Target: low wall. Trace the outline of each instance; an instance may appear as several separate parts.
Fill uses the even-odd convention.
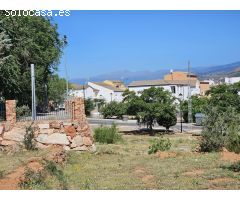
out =
[[[81,98],[77,98],[72,100],[72,119],[67,120],[63,121],[36,121],[31,124],[30,122],[18,122],[16,125],[16,115],[13,114],[8,116],[9,121],[11,128],[9,131],[0,132],[0,146],[23,145],[24,137],[26,133],[26,129],[30,124],[34,133],[34,137],[33,141],[36,145],[37,148],[42,149],[47,148],[53,145],[60,145],[66,150],[73,150],[84,151],[89,150],[94,151],[95,149],[94,143],[90,126],[88,124],[84,109],[84,100]],[[14,104],[16,108],[16,105],[13,101],[9,101],[7,106],[11,108],[7,111],[14,113]]]

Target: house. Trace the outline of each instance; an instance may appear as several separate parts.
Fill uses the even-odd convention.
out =
[[[209,89],[210,91],[210,88],[214,85],[215,85],[214,81],[212,80],[202,80],[204,81],[200,81],[200,95],[204,96]]]
[[[197,75],[190,73],[190,74],[189,76],[188,72],[183,72],[170,70],[172,71],[168,74],[164,76],[164,80],[170,81],[171,80],[194,80],[194,81],[198,80],[197,77]]]
[[[116,81],[111,82],[107,81],[105,83],[105,81],[103,82],[88,82],[88,86],[92,87],[93,88],[98,91],[96,97],[94,98],[103,99],[107,102],[115,101],[120,102],[123,100],[123,96],[122,95],[126,88],[123,83],[119,85],[116,85]],[[120,83],[120,81],[117,82]]]
[[[236,83],[240,81],[240,77],[225,77],[225,81],[223,81],[227,84],[232,84]]]
[[[74,84],[72,90],[70,90],[69,95],[73,96],[78,97],[94,99],[103,99],[107,102],[115,101],[120,102],[121,102],[123,98],[122,96],[123,92],[127,89],[124,84],[123,82],[117,80],[111,81],[113,80],[105,80],[107,81],[99,82],[88,82],[88,84],[86,85],[80,85]]]
[[[200,94],[200,88],[199,86],[200,84],[198,80],[145,80],[143,81],[134,81],[128,85],[128,87],[130,91],[134,91],[137,93],[146,89],[153,87],[161,87],[165,89],[167,91],[171,92],[174,97],[178,98],[182,95],[181,99],[182,98],[184,100],[188,99],[188,95],[189,87],[190,85],[190,89],[191,95],[195,95]]]

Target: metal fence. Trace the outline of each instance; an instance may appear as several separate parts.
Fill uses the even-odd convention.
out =
[[[36,115],[35,120],[58,120],[71,119],[72,117],[72,112],[73,102],[68,100],[61,104],[49,103],[48,106],[41,105],[37,105],[36,110]],[[19,112],[19,110],[21,111],[21,107],[17,107],[17,120],[20,121],[27,121],[32,120],[32,112],[28,107],[28,109],[26,107],[26,111],[27,112]],[[29,111],[27,111],[27,110],[29,109]]]
[[[0,121],[5,121],[6,117],[6,113],[5,102],[0,102]]]

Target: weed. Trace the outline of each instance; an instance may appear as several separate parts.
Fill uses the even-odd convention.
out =
[[[165,139],[162,137],[154,140],[153,139],[153,143],[150,147],[149,145],[149,149],[148,153],[151,154],[156,153],[158,151],[166,151],[170,149],[171,147],[171,143],[169,139],[170,138]]]
[[[1,170],[0,171],[0,179],[2,179],[4,177],[5,173],[5,171]]]
[[[29,150],[35,150],[36,148],[36,146],[33,140],[34,138],[34,130],[32,126],[34,124],[29,125],[31,126],[26,127],[26,134],[24,136],[24,144],[26,149]]]
[[[102,126],[98,128],[97,127],[94,131],[94,138],[96,142],[103,143],[111,144],[115,143],[119,141],[122,141],[122,137],[121,136],[118,132],[118,130],[116,126],[116,124],[112,124],[112,126],[110,127],[106,127]]]

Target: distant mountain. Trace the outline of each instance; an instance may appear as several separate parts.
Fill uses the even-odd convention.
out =
[[[193,72],[197,74],[198,75],[200,79],[205,79],[210,78],[215,79],[219,79],[223,78],[227,76],[231,77],[236,76],[240,76],[240,62],[237,62],[229,64],[216,66],[204,67],[193,68]]]
[[[142,80],[148,80],[161,79],[165,76],[164,75],[170,72],[170,68],[168,69],[163,69],[156,71],[135,71],[135,72],[127,70],[117,71],[112,72],[104,74],[97,75],[89,78],[89,79],[83,78],[73,79],[69,81],[73,83],[84,84],[89,81],[100,82],[106,80],[121,80],[126,84],[128,84],[133,81]],[[209,79],[209,78],[217,80],[221,79],[227,76],[231,77],[234,76],[240,76],[240,62],[236,62],[229,64],[216,66],[200,67],[196,67],[192,68],[192,72],[198,75],[199,79]],[[183,71],[183,69],[177,68],[179,69],[175,69],[175,71]]]

